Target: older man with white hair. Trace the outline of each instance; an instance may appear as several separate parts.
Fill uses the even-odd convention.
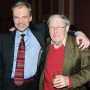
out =
[[[90,46],[88,49],[82,50],[78,48],[76,42],[75,37],[71,36],[67,34],[69,29],[70,23],[70,21],[64,15],[60,15],[56,14],[55,15],[51,15],[48,20],[48,24],[49,28],[50,37],[47,42],[47,48],[46,53],[47,51],[46,59],[47,57],[44,69],[41,75],[40,84],[39,89],[42,90],[73,90],[86,90],[85,84],[90,81]],[[53,77],[53,72],[54,74],[54,80]],[[52,81],[53,78],[53,83]],[[58,71],[58,75],[57,73]]]

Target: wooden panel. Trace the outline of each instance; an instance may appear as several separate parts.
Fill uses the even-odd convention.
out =
[[[58,0],[53,0],[52,5],[52,14],[58,14]]]
[[[76,27],[79,29],[77,30],[83,31],[85,34],[86,32],[86,34],[90,39],[90,0],[85,0],[87,1],[83,0],[75,0],[75,6],[74,4],[75,8],[75,19],[74,19]]]
[[[39,16],[39,21],[46,20],[47,20],[49,16],[51,13],[51,0],[39,0],[39,14],[38,18]]]
[[[39,0],[36,0],[35,3],[35,23],[39,22]]]
[[[64,0],[64,15],[68,17],[69,19],[69,0]]]
[[[42,16],[45,15],[52,13],[51,12],[51,0],[42,0]]]

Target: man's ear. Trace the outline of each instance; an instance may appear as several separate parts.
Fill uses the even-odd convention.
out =
[[[69,29],[70,26],[68,26],[70,25],[66,26],[66,33],[68,33]]]
[[[32,14],[29,19],[29,21],[32,21]]]

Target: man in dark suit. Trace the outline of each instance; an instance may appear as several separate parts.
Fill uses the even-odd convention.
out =
[[[48,32],[46,31],[48,30],[46,24],[43,23],[35,24],[34,27],[32,26],[29,27],[29,22],[32,21],[31,8],[31,6],[26,2],[21,1],[14,4],[12,8],[13,18],[15,26],[17,29],[13,32],[9,32],[2,34],[0,34],[0,67],[0,90],[37,90],[38,86],[38,83],[37,85],[40,76],[39,76],[41,71],[42,71],[44,63],[45,53],[45,44]],[[24,38],[25,46],[25,53],[24,70],[24,82],[23,84],[19,86],[15,84],[15,79],[14,79],[16,71],[17,59],[18,49],[21,38],[21,34],[25,34]],[[44,27],[46,28],[43,28]]]
[[[0,34],[0,90],[38,90],[38,84],[42,70],[43,70],[45,59],[45,54],[46,40],[48,36],[48,29],[46,24],[44,23],[35,24],[29,27],[29,22],[32,21],[31,8],[31,7],[27,2],[19,1],[14,4],[12,8],[13,18],[16,29],[14,32],[9,32],[2,34]],[[23,38],[24,38],[25,48],[25,54],[24,69],[24,74],[23,78],[24,78],[23,84],[18,86],[15,81],[16,76],[17,62],[18,52],[21,52],[19,51],[18,51],[20,40],[22,40],[21,38],[21,34],[25,34]],[[21,74],[20,71],[19,74]],[[21,60],[20,62],[22,62]],[[22,78],[21,80],[23,80]]]
[[[69,29],[70,23],[68,19],[63,15],[62,15],[54,14],[56,15],[51,15],[48,20],[49,31],[51,39],[50,37],[47,41],[46,58],[45,66],[43,72],[42,72],[40,81],[39,90],[71,90],[87,90],[85,86],[86,83],[90,81],[90,46],[88,49],[82,50],[78,48],[76,42],[75,37],[73,37],[69,35],[67,35]]]

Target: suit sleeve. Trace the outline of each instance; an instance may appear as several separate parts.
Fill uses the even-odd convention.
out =
[[[2,90],[2,79],[3,73],[2,60],[2,34],[0,32],[0,90]]]
[[[73,34],[76,32],[69,31],[68,34],[72,36],[76,36]]]
[[[76,31],[72,31],[72,29],[69,29],[68,34],[72,36],[75,36],[75,32],[78,32]]]
[[[82,50],[79,49],[80,56],[81,62],[80,61],[79,66],[81,63],[81,68],[78,72],[74,74],[69,76],[72,83],[72,87],[75,88],[82,86],[86,83],[90,81],[90,46],[88,49]]]
[[[44,22],[44,27],[46,31],[46,38],[50,37],[49,33],[49,29],[47,24],[45,23]]]

